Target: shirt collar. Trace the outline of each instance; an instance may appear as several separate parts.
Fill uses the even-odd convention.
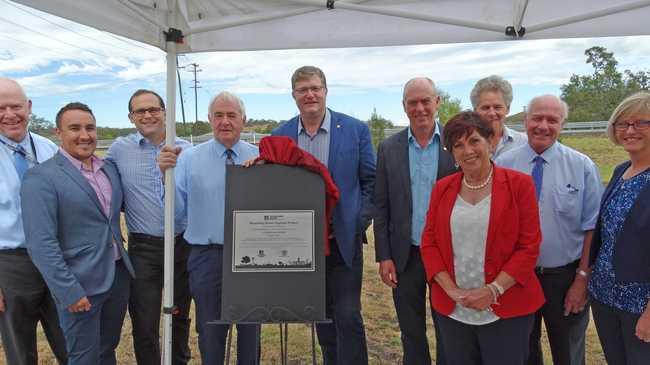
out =
[[[140,145],[143,145],[144,143],[148,143],[153,145],[153,143],[145,137],[138,131],[137,130],[134,134],[134,138],[136,142]],[[165,141],[164,138],[163,141],[158,145],[160,146],[164,145]]]
[[[30,135],[28,131],[23,139],[19,142],[14,141],[9,138],[5,136],[0,134],[0,139],[7,144],[15,148],[17,145],[21,145],[25,150],[25,151],[29,153],[31,152],[30,139],[29,137]]]
[[[555,142],[541,154],[539,154],[547,163],[556,157],[559,153],[559,142]],[[526,157],[526,161],[533,163],[534,158],[539,155],[531,148],[530,144],[527,144],[525,149]]]
[[[227,149],[222,143],[215,139],[211,140],[214,142],[215,148],[218,156],[225,159],[227,157],[226,154]],[[233,158],[237,157],[241,154],[242,150],[242,147],[241,140],[239,140],[230,148],[233,152],[234,154]]]
[[[329,111],[330,110],[326,108],[324,117],[319,128],[319,130],[323,130],[327,133],[329,133],[331,126],[331,115]],[[302,118],[299,116],[298,130],[298,134],[302,133],[302,132],[306,133],[302,122]]]
[[[84,167],[82,162],[72,156],[66,151],[62,148],[59,148],[60,153],[68,159],[72,164],[75,168],[81,171],[90,171]],[[103,167],[104,163],[103,159],[100,158],[93,154],[91,158],[93,168],[92,172],[95,173]]]
[[[505,144],[506,141],[511,141],[514,139],[511,134],[510,128],[508,128],[504,123],[503,127],[503,131],[502,140]]]
[[[434,122],[434,133],[431,137],[427,143],[427,146],[433,143],[435,137],[437,137],[439,141],[440,139],[440,130],[437,122],[438,121]],[[409,144],[414,143],[415,143],[415,137],[414,137],[411,129],[410,126],[407,128],[408,132],[408,140]]]

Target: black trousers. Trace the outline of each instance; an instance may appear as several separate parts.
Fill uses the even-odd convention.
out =
[[[5,304],[5,311],[0,313],[0,332],[7,363],[13,365],[38,365],[38,354],[36,328],[39,321],[40,321],[49,344],[58,362],[64,365],[67,361],[67,355],[63,333],[59,325],[56,306],[40,273],[32,262],[25,249],[16,249],[12,250],[0,250],[0,288],[3,292]]]
[[[601,303],[592,299],[592,307],[594,320],[599,338],[608,364],[639,365],[646,365],[650,363],[650,343],[643,342],[635,335],[636,325],[641,315],[625,312]]]
[[[427,284],[425,270],[421,259],[419,247],[412,245],[406,267],[403,272],[398,274],[398,285],[392,292],[397,316],[400,328],[403,351],[403,364],[413,365],[422,364],[431,365],[431,360],[426,332]],[[441,365],[445,364],[443,345],[437,324],[434,320],[434,328],[436,340],[436,364]]]
[[[339,251],[335,240],[331,238],[330,243],[331,254],[326,259],[326,317],[332,319],[332,323],[316,325],[319,343],[323,354],[323,365],[359,365],[368,364],[367,346],[363,319],[361,313],[361,294],[363,263],[363,254],[360,236],[352,267],[346,265]]]
[[[546,269],[542,271],[538,269],[537,276],[542,286],[546,301],[542,308],[536,312],[534,325],[530,340],[530,348],[529,365],[544,365],[541,347],[541,323],[543,319],[546,328],[554,365],[585,365],[585,341],[586,331],[589,321],[589,309],[587,305],[584,311],[576,314],[571,313],[564,317],[564,304],[565,296],[576,276],[577,261],[561,268]]]
[[[506,319],[501,319],[485,325],[469,325],[453,319],[434,311],[435,320],[438,324],[441,334],[444,338],[443,344],[445,351],[446,361],[451,365],[521,365],[525,363],[528,353],[528,341],[534,318],[533,314]]]
[[[129,254],[137,276],[131,281],[131,295],[129,301],[129,312],[132,322],[133,341],[136,360],[139,365],[159,365],[161,357],[160,335],[159,331],[164,277],[164,243],[162,238],[135,233],[129,235]],[[174,250],[174,303],[178,309],[178,313],[174,314],[172,320],[172,364],[177,365],[184,365],[191,359],[191,352],[188,344],[190,325],[189,315],[191,300],[187,264],[190,248],[180,234],[176,239]]]

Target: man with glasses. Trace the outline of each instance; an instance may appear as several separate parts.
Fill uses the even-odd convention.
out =
[[[327,84],[323,71],[314,66],[303,66],[295,71],[291,79],[294,99],[300,114],[273,131],[273,135],[287,136],[295,140],[300,148],[312,154],[327,167],[340,192],[340,198],[334,211],[329,240],[330,254],[326,259],[326,313],[333,323],[317,325],[318,338],[323,354],[325,364],[368,364],[366,339],[360,302],[363,264],[362,238],[371,220],[375,171],[375,156],[373,152],[369,130],[366,124],[354,118],[326,108]]]
[[[57,146],[49,140],[28,131],[28,122],[31,111],[31,103],[18,83],[12,80],[0,77],[0,280],[0,333],[7,364],[34,365],[38,364],[38,353],[36,337],[37,324],[40,321],[52,350],[59,363],[64,364],[66,360],[65,342],[58,321],[56,307],[44,280],[27,253],[21,211],[20,191],[23,174],[30,168],[51,158],[57,152]]]
[[[603,188],[597,167],[589,157],[562,144],[557,140],[568,114],[568,107],[565,102],[553,95],[543,95],[532,99],[527,107],[524,122],[529,143],[506,152],[495,160],[498,165],[518,170],[532,175],[536,189],[543,238],[537,263],[536,272],[543,289],[546,302],[536,314],[530,341],[529,365],[540,365],[544,363],[540,343],[542,318],[545,323],[554,364],[581,365],[585,363],[585,338],[589,317],[589,308],[587,304],[587,286],[589,274],[589,252]]]
[[[220,319],[224,231],[225,197],[225,177],[227,164],[239,165],[258,156],[258,150],[256,146],[240,140],[240,135],[246,120],[244,104],[240,98],[230,92],[221,92],[209,103],[208,116],[214,135],[214,139],[184,151],[178,159],[178,165],[175,170],[176,191],[175,196],[175,213],[177,222],[187,221],[184,237],[192,248],[187,263],[190,287],[196,310],[196,328],[199,336],[198,340],[202,364],[224,364],[228,325],[208,323]],[[260,347],[259,338],[261,326],[250,324],[237,324],[237,363],[241,365],[253,365],[259,363]],[[180,152],[180,147],[164,146],[159,158],[159,167],[163,171],[176,165],[176,157]]]
[[[133,345],[137,363],[155,365],[160,363],[161,354],[159,338],[160,314],[164,269],[164,208],[160,198],[164,189],[162,176],[157,164],[157,157],[165,142],[165,106],[161,97],[155,91],[139,89],[131,97],[128,104],[129,118],[138,131],[125,137],[118,138],[108,150],[107,159],[114,162],[119,171],[124,192],[124,204],[127,228],[129,232],[128,241],[130,255],[136,274],[135,278],[131,283],[131,295],[129,301],[129,312],[132,322]],[[175,238],[174,267],[174,303],[177,309],[172,318],[172,363],[176,365],[187,364],[191,357],[190,349],[188,343],[190,322],[189,315],[191,299],[189,289],[187,266],[189,247],[183,238],[181,233]],[[174,144],[182,149],[190,147],[190,143],[177,137]],[[186,222],[180,222],[175,226],[176,232],[183,232]]]

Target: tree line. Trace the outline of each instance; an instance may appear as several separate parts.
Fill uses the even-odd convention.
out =
[[[628,69],[620,71],[614,54],[603,47],[595,46],[585,50],[586,62],[593,67],[593,73],[585,75],[573,74],[567,83],[560,87],[561,97],[569,106],[568,122],[581,121],[594,121],[607,120],[617,104],[627,96],[641,90],[650,90],[650,71],[632,71]],[[393,122],[379,115],[375,108],[367,122],[371,133],[372,141],[375,148],[385,137],[385,130],[395,127]],[[440,89],[441,102],[438,112],[438,120],[444,124],[449,118],[462,110],[460,99],[454,98]],[[210,123],[203,121],[192,123],[176,123],[176,134],[182,137],[203,135],[211,132]],[[269,133],[284,121],[278,121],[270,119],[248,119],[244,130],[259,133]],[[41,135],[54,137],[54,123],[33,113],[30,117],[30,130]],[[97,127],[98,139],[113,139],[133,133],[136,128],[125,128]],[[522,119],[522,113],[508,117],[509,121]]]

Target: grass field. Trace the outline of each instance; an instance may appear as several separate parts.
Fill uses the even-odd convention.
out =
[[[373,233],[369,230],[370,244],[364,247],[364,273],[362,298],[363,304],[363,311],[368,341],[370,364],[401,364],[401,347],[400,336],[390,290],[382,283],[377,274],[377,266],[374,260]],[[589,155],[598,164],[604,181],[608,180],[614,167],[626,159],[626,153],[619,147],[615,147],[601,135],[589,135],[591,136],[562,137],[563,142]],[[290,364],[311,364],[311,329],[304,325],[289,325],[289,350]],[[262,364],[280,364],[279,333],[277,325],[262,327]],[[135,364],[132,345],[130,320],[127,315],[122,334],[122,340],[118,349],[118,363],[123,364]],[[601,348],[592,322],[588,328],[587,343],[587,365],[605,364]],[[56,364],[41,332],[39,338],[40,364]],[[190,364],[200,364],[196,332],[192,331],[190,340],[193,353],[193,360]],[[547,342],[543,341],[547,364],[551,363]],[[435,354],[435,344],[430,335],[431,355]],[[427,322],[430,334],[433,330],[430,317]],[[4,364],[4,356],[0,347],[0,364]],[[320,353],[318,355],[320,365]]]

